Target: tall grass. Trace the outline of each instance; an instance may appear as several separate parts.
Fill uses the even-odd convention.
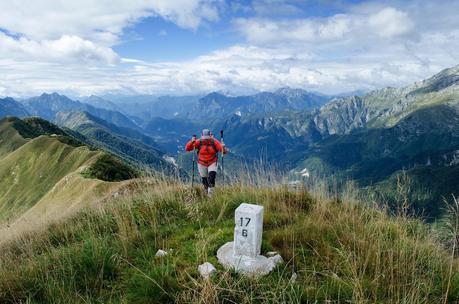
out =
[[[260,171],[257,176],[229,180],[228,184],[217,189],[214,197],[210,199],[197,187],[193,189],[177,179],[154,176],[139,179],[134,191],[96,208],[84,210],[70,219],[52,224],[45,232],[27,234],[3,247],[0,257],[0,303],[263,303],[435,303],[459,301],[459,270],[457,262],[434,236],[429,227],[420,221],[406,216],[390,216],[383,210],[369,204],[363,204],[352,184],[337,193],[319,181],[305,187],[290,188],[282,184],[282,175]],[[233,238],[233,217],[235,208],[243,201],[265,205],[264,228],[262,251],[278,251],[286,261],[267,276],[256,279],[245,277],[219,267],[215,255],[219,247]],[[218,267],[218,273],[209,280],[201,279],[196,267],[206,260]],[[154,257],[158,248],[170,252],[167,256],[160,258]],[[291,280],[293,273],[297,274],[297,280]]]

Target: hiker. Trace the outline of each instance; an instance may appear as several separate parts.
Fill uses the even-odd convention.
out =
[[[198,154],[198,170],[202,180],[202,183],[205,189],[209,196],[211,196],[213,192],[215,185],[217,170],[218,152],[225,154],[227,153],[227,149],[224,144],[220,143],[217,139],[214,138],[210,130],[204,128],[200,139],[198,139],[194,136],[186,145],[185,150],[188,152],[196,150]]]

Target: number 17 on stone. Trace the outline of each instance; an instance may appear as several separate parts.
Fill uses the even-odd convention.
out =
[[[234,233],[234,256],[243,256],[256,257],[260,255],[261,249],[263,222],[263,207],[258,205],[248,204],[243,203],[235,210],[235,221],[236,225]]]

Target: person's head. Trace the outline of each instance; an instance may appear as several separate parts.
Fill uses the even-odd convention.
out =
[[[208,129],[204,129],[202,132],[201,139],[207,139],[211,138],[212,134],[210,130]]]

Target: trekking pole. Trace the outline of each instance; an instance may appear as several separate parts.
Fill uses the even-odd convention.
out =
[[[192,188],[194,187],[194,183],[195,167],[196,158],[195,154],[196,146],[195,148],[196,135],[193,135],[193,156],[192,169],[191,184]]]
[[[225,178],[224,171],[224,148],[225,150],[224,145],[224,132],[222,129],[220,132],[221,143],[223,147],[222,152],[222,164],[221,162],[222,166],[222,185],[224,185]]]

